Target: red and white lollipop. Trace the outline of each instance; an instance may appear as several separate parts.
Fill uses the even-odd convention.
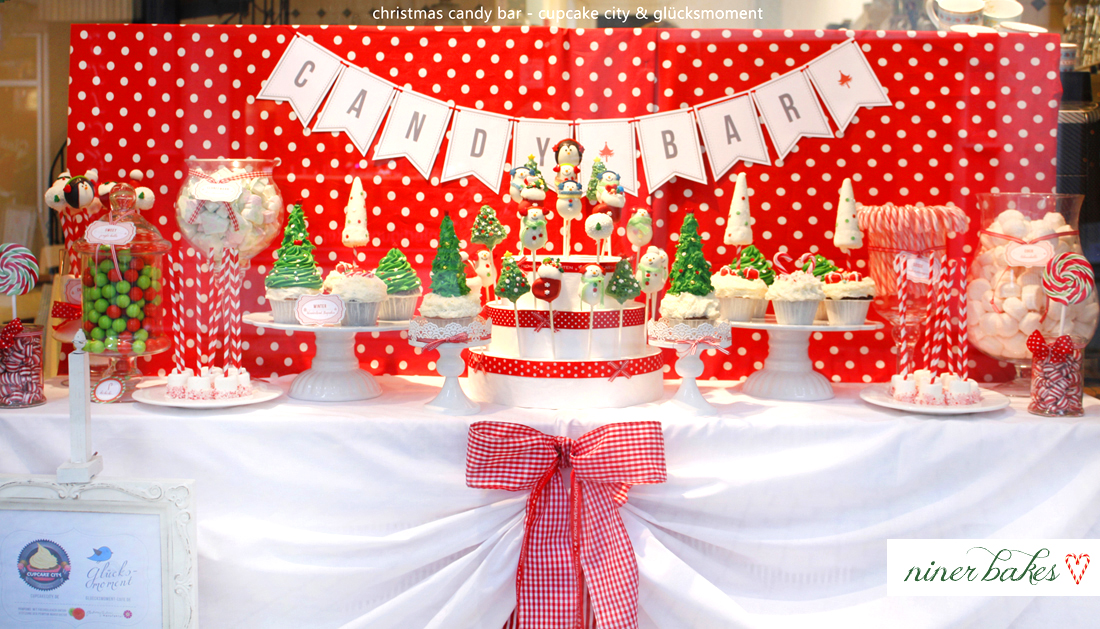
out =
[[[1062,305],[1062,311],[1059,336],[1064,333],[1065,313],[1068,306],[1084,302],[1095,289],[1095,280],[1090,263],[1079,253],[1065,252],[1057,255],[1048,262],[1041,277],[1043,289],[1050,299]]]
[[[12,319],[18,318],[16,314],[16,300],[17,296],[29,293],[34,287],[38,279],[39,269],[36,259],[29,249],[21,245],[13,243],[0,245],[0,292],[11,297],[12,301]]]

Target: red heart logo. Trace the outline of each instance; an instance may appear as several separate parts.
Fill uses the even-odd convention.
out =
[[[1080,584],[1086,570],[1090,562],[1090,558],[1088,554],[1075,555],[1073,554],[1067,554],[1065,557],[1066,564],[1076,584]],[[1075,570],[1075,566],[1080,568],[1080,574],[1078,575]],[[1069,559],[1074,558],[1074,562],[1072,565]]]

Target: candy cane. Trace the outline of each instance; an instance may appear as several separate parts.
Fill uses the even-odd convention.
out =
[[[904,254],[896,254],[894,264],[894,269],[896,274],[898,287],[897,289],[899,316],[899,322],[897,330],[898,336],[898,341],[901,346],[898,350],[899,374],[905,377],[909,372],[909,352],[905,318],[907,313],[907,306],[906,302],[908,283],[907,273],[908,261],[908,256]]]
[[[955,372],[963,379],[968,378],[968,332],[967,299],[965,288],[964,270],[966,267],[965,258],[960,261],[951,260],[952,270],[958,289],[956,300],[958,319],[956,327],[957,333],[957,342],[955,346],[956,360]]]
[[[203,322],[204,318],[202,313],[203,297],[204,293],[202,287],[202,283],[204,271],[202,256],[197,250],[194,250],[194,256],[196,260],[197,272],[195,280],[195,293],[197,297],[196,302],[195,315],[195,319],[197,323],[196,342],[196,346],[199,359],[199,367],[206,365],[206,356],[203,354],[204,344]]]
[[[181,324],[182,316],[180,305],[181,298],[176,283],[176,274],[182,272],[182,266],[176,263],[173,250],[168,251],[169,272],[167,279],[172,320],[173,340],[173,358],[174,368],[177,373],[182,373],[185,367],[184,352],[184,341]]]
[[[240,369],[242,357],[241,303],[240,296],[243,276],[239,262],[239,251],[235,248],[229,250],[230,290],[228,314],[230,323],[230,342],[226,354],[226,363]]]

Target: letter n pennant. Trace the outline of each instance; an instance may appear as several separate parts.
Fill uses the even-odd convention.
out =
[[[364,157],[372,143],[384,116],[395,94],[395,86],[365,70],[352,66],[344,70],[328,98],[313,128],[314,132],[346,132]]]
[[[800,69],[798,69],[763,84],[753,90],[752,94],[777,151],[780,159],[784,159],[802,137],[816,137],[829,138],[833,137],[828,121],[809,82]]]
[[[426,179],[430,179],[430,174],[451,117],[451,110],[447,103],[409,91],[400,91],[391,108],[374,154],[374,159],[406,157]]]
[[[477,177],[495,193],[499,192],[503,180],[504,164],[506,160],[513,121],[507,116],[459,107],[454,116],[454,122],[444,162],[440,181],[444,182],[469,175]]]
[[[891,102],[855,40],[849,40],[817,58],[808,64],[806,72],[841,131],[845,130],[860,107],[889,106]]]
[[[675,176],[680,176],[706,185],[707,180],[702,161],[696,130],[695,120],[690,110],[685,109],[644,116],[638,119],[637,130],[648,188],[653,191]]]
[[[278,102],[289,101],[299,121],[307,128],[325,96],[345,66],[339,57],[306,37],[299,35],[294,37],[259,93],[257,99],[273,100]]]

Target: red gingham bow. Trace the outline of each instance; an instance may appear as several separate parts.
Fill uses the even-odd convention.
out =
[[[1056,362],[1060,362],[1067,356],[1071,355],[1075,349],[1074,343],[1069,335],[1063,335],[1057,338],[1053,343],[1048,345],[1040,332],[1036,329],[1028,338],[1026,343],[1027,347],[1032,353],[1035,361],[1041,362],[1049,358]]]
[[[14,343],[16,336],[23,331],[23,325],[21,319],[13,319],[0,330],[0,350],[8,350]]]
[[[517,625],[526,629],[578,629],[582,628],[582,578],[587,584],[599,629],[637,629],[637,565],[629,537],[617,509],[625,503],[630,485],[662,483],[667,479],[660,422],[629,422],[599,427],[576,439],[550,436],[523,425],[501,422],[477,422],[470,427],[467,454],[467,486],[512,491],[532,490],[527,505],[524,535],[517,574]],[[572,467],[569,496],[565,491],[560,469]]]

